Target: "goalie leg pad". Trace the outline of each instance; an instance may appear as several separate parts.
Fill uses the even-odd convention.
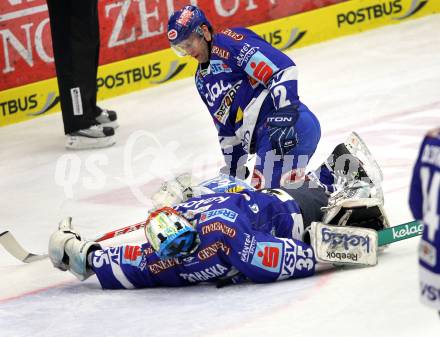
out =
[[[55,267],[63,271],[69,270],[73,274],[80,280],[82,281],[93,275],[93,271],[87,263],[87,255],[90,249],[101,249],[100,245],[94,242],[83,240],[78,233],[74,231],[71,223],[72,219],[69,217],[60,222],[58,230],[51,235],[49,242],[49,256],[52,263]]]
[[[317,261],[323,263],[359,265],[368,266],[377,264],[378,239],[378,235],[376,231],[371,229],[347,226],[342,227],[338,226],[327,225],[321,222],[313,222],[310,229],[310,234],[311,244],[315,252],[315,257]]]

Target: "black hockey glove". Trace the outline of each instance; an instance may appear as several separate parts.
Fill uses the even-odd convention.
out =
[[[298,144],[298,138],[295,125],[299,115],[297,105],[291,105],[279,109],[267,117],[267,124],[269,128],[269,139],[277,155],[281,155],[282,157],[287,154]]]

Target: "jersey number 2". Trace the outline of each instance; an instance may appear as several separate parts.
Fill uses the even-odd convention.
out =
[[[281,108],[287,106],[291,104],[290,100],[287,97],[287,88],[282,85],[277,85],[273,90],[274,96],[277,97],[279,96],[279,102],[278,107]]]

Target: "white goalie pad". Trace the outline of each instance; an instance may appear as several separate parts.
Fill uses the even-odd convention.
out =
[[[378,247],[378,235],[376,231],[371,229],[346,226],[341,227],[329,225],[319,222],[313,222],[311,226],[310,233],[311,244],[315,252],[316,262],[326,263],[371,266],[376,265],[378,261],[377,257]]]

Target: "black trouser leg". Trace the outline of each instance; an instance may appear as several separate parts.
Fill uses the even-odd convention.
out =
[[[94,124],[97,113],[96,108],[96,80],[99,55],[99,28],[97,4],[97,0],[47,0],[49,11],[53,50],[59,90],[65,134],[89,127]]]
[[[324,207],[328,205],[328,196],[323,188],[306,180],[302,186],[294,189],[283,189],[290,195],[291,195],[298,204],[301,210],[302,215],[303,219],[304,227],[305,228],[309,227],[313,221],[321,221],[324,214],[320,207]]]

